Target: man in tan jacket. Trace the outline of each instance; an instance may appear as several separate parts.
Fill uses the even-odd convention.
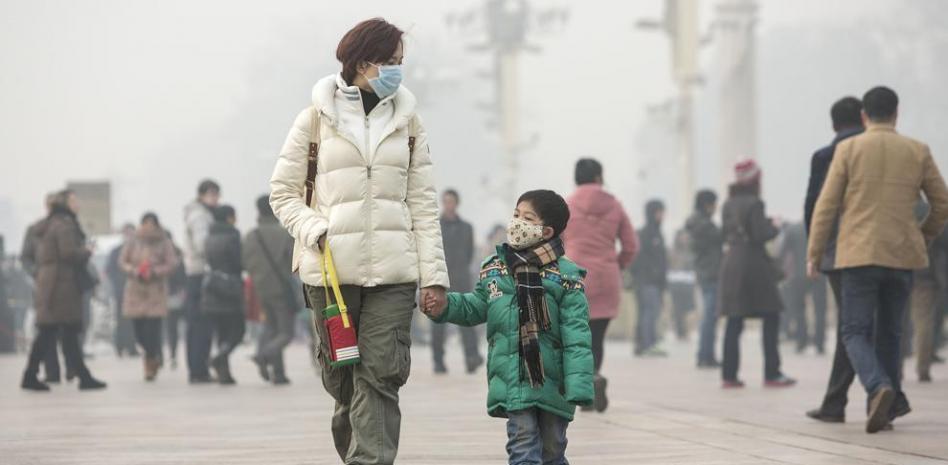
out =
[[[875,433],[889,425],[893,419],[910,411],[901,389],[900,371],[901,357],[899,351],[903,316],[912,286],[912,270],[928,267],[927,245],[939,234],[948,219],[948,190],[927,145],[900,135],[895,131],[898,109],[898,97],[890,88],[878,87],[868,90],[863,99],[863,117],[867,125],[867,132],[838,143],[828,175],[815,209],[809,242],[808,272],[815,277],[835,218],[839,215],[839,234],[835,267],[842,271],[842,292],[841,333],[849,357],[870,398],[870,409],[866,432]],[[932,206],[927,218],[919,227],[913,212],[921,191]],[[873,345],[874,328],[877,336]]]

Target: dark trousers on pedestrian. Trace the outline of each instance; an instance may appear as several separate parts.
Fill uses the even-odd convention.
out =
[[[399,390],[406,383],[410,373],[411,361],[410,348],[411,344],[410,329],[412,315],[416,306],[416,284],[371,287],[343,286],[341,290],[357,332],[361,362],[353,366],[331,367],[330,352],[322,310],[326,305],[325,291],[322,287],[305,286],[308,307],[313,309],[314,322],[320,341],[317,351],[324,388],[336,400],[332,423],[332,434],[337,452],[344,463],[389,465],[394,463],[399,445],[401,417],[399,405]]]
[[[274,372],[279,375],[285,375],[285,368],[283,354],[284,349],[292,342],[295,332],[295,324],[296,310],[285,298],[265,299],[261,302],[265,313],[265,325],[258,341],[257,355],[273,366]]]
[[[162,343],[162,318],[158,317],[144,317],[131,319],[132,324],[136,341],[142,348],[145,354],[148,359],[157,360],[161,359],[162,355],[161,345]]]
[[[647,284],[641,284],[636,287],[637,315],[635,349],[635,354],[641,354],[656,346],[659,342],[658,329],[658,325],[661,314],[663,302],[663,290],[659,286]]]
[[[201,309],[201,299],[203,275],[192,275],[187,277],[186,316],[187,320],[186,341],[189,374],[191,378],[209,376],[208,360],[209,362],[212,340],[212,326],[207,316]]]
[[[29,356],[26,370],[27,376],[36,377],[40,366],[51,351],[55,354],[57,341],[61,339],[63,354],[68,367],[74,367],[76,375],[82,380],[90,377],[88,370],[85,365],[79,339],[83,324],[77,322],[69,324],[38,324],[38,332],[33,342]]]
[[[604,342],[607,329],[611,319],[607,318],[602,318],[600,319],[590,319],[589,324],[592,336],[592,349],[594,365],[594,373],[599,374],[604,358]]]
[[[786,325],[790,335],[796,342],[798,352],[804,350],[808,345],[813,344],[819,352],[823,353],[825,342],[827,299],[826,282],[824,278],[809,279],[805,277],[799,277],[788,280],[783,287],[782,291],[787,309],[787,318]],[[807,311],[806,298],[809,294],[812,300],[814,313],[813,329],[811,334]]]
[[[229,312],[211,315],[210,319],[213,327],[213,332],[217,342],[217,352],[214,358],[223,362],[225,366],[229,366],[229,356],[243,340],[246,330],[246,320],[243,312]]]
[[[137,349],[135,346],[135,339],[131,321],[123,315],[123,300],[124,296],[121,294],[114,294],[115,303],[115,316],[114,320],[115,326],[113,334],[113,343],[117,355],[122,356],[126,354],[131,355],[137,355]]]
[[[833,272],[828,275],[830,286],[832,290],[838,311],[836,339],[833,362],[828,387],[821,408],[821,413],[826,416],[839,417],[844,417],[846,406],[848,402],[848,391],[855,378],[855,372],[847,354],[842,334],[842,278],[840,272]]]
[[[165,320],[166,324],[167,343],[171,360],[176,360],[180,337],[180,327],[185,318],[185,312],[184,308],[171,308]]]
[[[458,331],[465,359],[466,364],[469,370],[475,368],[484,361],[479,351],[479,339],[476,327],[455,327]],[[431,323],[431,345],[434,364],[437,366],[444,366],[445,343],[448,324]]]
[[[43,357],[42,363],[47,381],[51,381],[58,382],[61,378],[61,369],[59,357],[59,349],[61,346],[61,334],[57,332]],[[68,374],[72,374],[71,370],[67,369],[70,373]]]
[[[881,388],[888,387],[901,394],[901,337],[903,317],[909,300],[913,276],[911,271],[877,266],[867,266],[842,270],[842,293],[843,301],[842,322],[842,335],[848,356],[859,379],[870,396],[875,395]]]
[[[716,343],[717,323],[718,319],[717,310],[717,283],[707,283],[701,285],[701,289],[703,304],[703,312],[700,326],[697,358],[699,363],[703,363],[708,364],[716,362],[714,348]]]
[[[727,318],[724,341],[722,368],[722,376],[725,381],[738,381],[737,375],[740,365],[740,337],[743,331],[745,317],[733,316]],[[773,312],[762,316],[763,329],[762,342],[764,357],[764,372],[766,380],[774,380],[781,376],[780,367],[781,363],[778,346],[780,313]]]

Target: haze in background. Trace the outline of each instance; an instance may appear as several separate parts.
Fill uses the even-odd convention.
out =
[[[447,27],[445,15],[478,6],[479,2],[359,1],[340,8],[314,1],[61,1],[43,0],[0,3],[0,229],[10,250],[18,250],[25,225],[42,214],[42,196],[72,180],[111,180],[113,189],[113,222],[116,227],[153,209],[179,238],[184,204],[193,198],[198,180],[211,176],[222,183],[224,201],[237,207],[242,228],[254,223],[253,198],[266,192],[274,160],[296,114],[310,104],[310,88],[319,78],[339,70],[334,51],[341,35],[359,20],[380,15],[408,30],[405,84],[419,96],[441,187],[461,190],[462,212],[483,232],[494,223],[505,221],[512,207],[496,197],[497,171],[502,167],[498,139],[485,125],[487,114],[478,106],[491,100],[490,57],[467,48],[479,38]],[[900,130],[929,143],[941,167],[948,161],[948,132],[941,129],[948,114],[948,97],[942,84],[948,71],[948,22],[937,0],[868,1],[762,0],[758,40],[758,154],[765,171],[765,196],[771,210],[790,219],[800,219],[811,152],[832,139],[828,111],[834,99],[884,83],[898,90],[903,102]],[[572,188],[572,165],[579,156],[594,156],[606,163],[608,187],[619,195],[639,226],[643,201],[654,196],[669,198],[681,217],[692,202],[676,198],[670,126],[645,110],[672,97],[667,39],[662,34],[634,29],[637,19],[662,15],[662,1],[622,2],[596,0],[559,3],[570,10],[569,20],[558,34],[531,36],[542,52],[523,57],[520,68],[524,134],[538,134],[538,143],[524,156],[518,189],[545,187],[568,193]],[[715,87],[711,80],[696,95],[696,185],[717,185],[719,176],[715,139]],[[703,24],[712,21],[713,2],[704,3]],[[702,61],[712,60],[713,40]]]

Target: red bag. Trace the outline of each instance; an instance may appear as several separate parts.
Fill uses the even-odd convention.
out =
[[[325,247],[324,259],[322,263],[323,278],[327,307],[322,310],[328,340],[330,363],[331,368],[353,365],[360,363],[360,356],[356,331],[353,323],[350,317],[340,289],[331,251],[327,243]],[[331,285],[336,303],[331,303],[329,289]]]

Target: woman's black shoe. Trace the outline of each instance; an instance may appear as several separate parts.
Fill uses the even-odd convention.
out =
[[[259,374],[264,381],[271,381],[271,375],[269,369],[269,365],[264,357],[260,355],[256,355],[251,359],[257,366]]]
[[[46,384],[41,381],[34,375],[29,375],[25,374],[21,383],[21,389],[41,392],[50,391],[50,387]]]
[[[97,380],[90,375],[80,380],[79,389],[83,391],[92,390],[99,390],[104,389],[107,387],[106,383]]]
[[[821,409],[815,409],[810,411],[805,414],[810,418],[819,421],[827,423],[845,423],[845,416],[837,416],[824,414]]]
[[[216,373],[218,381],[221,385],[232,385],[237,383],[231,375],[229,368],[229,364],[226,358],[216,357],[211,362],[211,367]]]

